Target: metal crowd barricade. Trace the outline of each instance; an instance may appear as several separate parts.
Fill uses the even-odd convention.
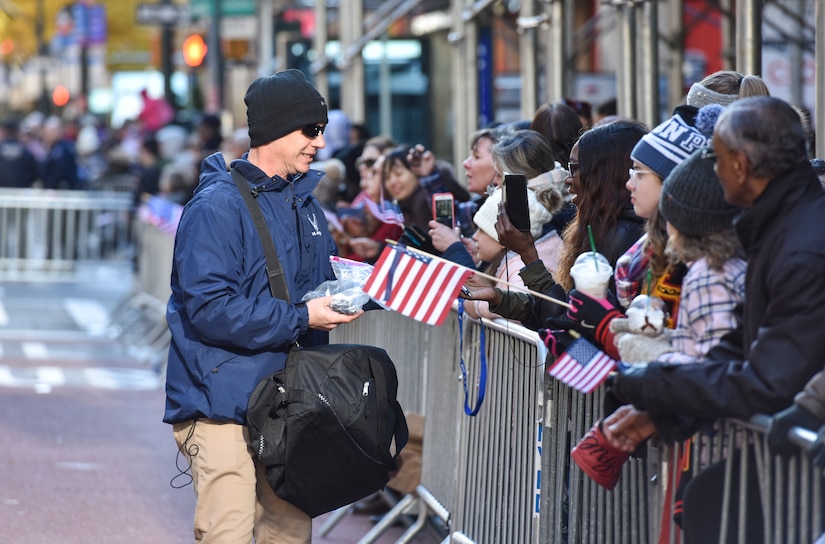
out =
[[[451,539],[471,539],[478,542],[539,542],[538,518],[543,375],[543,352],[537,334],[507,321],[485,321],[487,368],[486,395],[478,415],[471,417],[464,414],[464,385],[460,368],[458,320],[455,311],[440,328],[424,325],[393,312],[371,311],[353,323],[340,327],[333,332],[332,341],[368,343],[384,347],[395,362],[399,377],[399,401],[404,409],[418,412],[425,416],[421,483],[413,496],[405,497],[394,510],[359,542],[365,544],[374,541],[395,517],[414,506],[418,508],[419,520],[397,542],[408,542],[423,526],[425,516],[435,517],[452,533]],[[468,404],[474,407],[478,394],[482,323],[466,319],[463,357],[467,374]]]
[[[465,333],[471,344],[464,347],[470,392],[474,392],[479,378],[480,352],[486,348],[487,364],[487,388],[483,406],[475,417],[467,417],[463,411],[463,389],[459,384],[452,411],[458,415],[456,472],[456,490],[451,506],[452,520],[452,539],[468,538],[476,542],[491,543],[536,543],[540,541],[541,464],[544,400],[544,347],[536,333],[514,323],[502,320],[470,322]],[[480,344],[480,328],[482,324],[486,329],[486,346]]]
[[[132,198],[131,194],[110,192],[3,188],[0,193],[0,279],[7,281],[23,280],[28,281],[58,281],[72,278],[82,263],[123,261],[130,262],[133,252],[129,220],[132,209]]]
[[[754,450],[755,467],[749,467],[750,458],[742,447],[737,452],[741,478],[752,470],[756,472],[759,485],[759,494],[762,504],[762,519],[767,542],[774,544],[812,543],[823,536],[825,525],[823,518],[825,503],[822,469],[812,465],[805,450],[817,440],[816,433],[799,428],[793,428],[790,434],[792,441],[801,447],[800,453],[788,459],[773,455],[767,446],[765,435],[769,420],[768,416],[758,415],[746,423],[731,422],[728,429],[729,440],[748,445]],[[746,494],[743,484],[738,488],[726,484],[724,504],[737,511],[740,524],[737,532],[740,544],[745,542],[741,521],[750,505],[738,499]],[[729,460],[726,466],[726,481],[732,480],[733,461]],[[723,531],[731,521],[727,516],[723,516]]]
[[[165,304],[171,293],[170,284],[175,235],[168,230],[141,220],[136,220],[134,224],[136,241],[139,248],[137,259],[137,271],[136,280],[139,288],[145,293]]]
[[[604,391],[602,387],[588,395],[582,394],[555,380],[547,379],[544,443],[545,460],[543,465],[542,508],[542,542],[555,544],[583,542],[605,542],[628,544],[656,542],[654,535],[658,530],[657,510],[662,492],[660,482],[671,464],[661,461],[668,458],[668,453],[650,445],[647,459],[629,459],[623,466],[619,482],[612,491],[607,491],[585,475],[571,459],[570,450],[601,416]]]
[[[161,377],[165,376],[168,349],[171,339],[165,315],[166,304],[171,293],[170,283],[175,236],[174,225],[152,223],[138,213],[132,225],[137,247],[135,289],[112,316],[108,330],[109,336],[124,344],[129,352],[137,358],[156,368]]]
[[[399,384],[398,399],[405,411],[419,413],[425,417],[421,481],[416,491],[403,498],[358,544],[372,544],[400,515],[418,513],[418,517],[397,542],[408,542],[429,523],[439,523],[448,542],[463,544],[573,544],[577,543],[654,544],[664,532],[664,541],[678,542],[675,526],[662,527],[664,505],[673,504],[676,478],[683,469],[695,476],[716,461],[725,463],[720,542],[727,544],[726,528],[732,527],[738,543],[747,543],[743,514],[761,505],[763,529],[767,542],[778,544],[811,543],[824,533],[822,471],[812,466],[804,452],[789,460],[773,456],[765,444],[766,418],[756,416],[751,422],[719,421],[682,444],[665,444],[649,439],[645,457],[629,459],[623,467],[618,485],[610,492],[590,480],[570,458],[570,450],[602,415],[603,387],[586,396],[545,376],[545,349],[535,333],[508,321],[465,320],[462,351],[456,311],[439,327],[428,326],[391,311],[376,310],[332,331],[332,342],[370,344],[385,348],[396,365]],[[162,307],[168,295],[174,235],[159,226],[138,222],[138,291],[117,319],[124,340],[164,357],[169,343]],[[482,349],[487,357],[486,397],[476,417],[464,413],[465,393],[460,363],[463,356],[470,407],[476,405]],[[755,474],[760,505],[749,503],[743,476]],[[802,447],[816,439],[815,434],[794,431],[794,437]],[[689,449],[689,465],[684,469],[679,453]],[[487,336],[482,346],[482,325]]]
[[[582,395],[559,383],[548,383],[548,403],[545,447],[546,457],[542,470],[548,474],[542,485],[542,543],[603,543],[630,544],[680,541],[670,510],[663,518],[664,506],[674,504],[677,478],[680,471],[694,477],[717,462],[724,467],[718,543],[723,544],[750,544],[746,530],[746,514],[761,507],[764,542],[774,544],[811,543],[823,533],[823,499],[822,470],[813,468],[804,451],[789,460],[771,454],[766,444],[767,417],[757,416],[747,423],[730,420],[719,420],[681,444],[664,445],[653,439],[648,441],[645,457],[628,459],[623,467],[619,484],[611,491],[607,491],[588,478],[570,458],[569,451],[601,415],[602,389],[590,395]],[[816,437],[812,433],[806,433],[807,444]],[[759,487],[749,495],[750,485]]]
[[[433,492],[423,488],[421,493],[415,493],[401,499],[384,519],[361,539],[361,544],[375,541],[398,517],[414,507],[419,507],[419,512],[428,512],[426,500],[431,498],[432,509],[446,512],[437,505],[450,503],[452,493],[455,450],[451,440],[444,440],[445,436],[452,436],[456,423],[454,389],[458,372],[458,342],[457,321],[454,314],[439,328],[420,323],[391,311],[373,310],[366,313],[356,321],[339,327],[332,331],[330,341],[338,343],[358,343],[369,344],[384,348],[395,364],[399,383],[398,400],[405,412],[415,412],[425,417],[422,459],[422,483],[429,482]],[[327,533],[347,510],[342,508],[322,529],[322,535]],[[410,528],[408,538],[424,527],[419,523]],[[448,524],[448,517],[445,513],[442,522]]]
[[[368,343],[384,347],[395,361],[399,377],[399,398],[404,408],[426,415],[421,483],[416,493],[402,499],[400,506],[358,542],[364,544],[372,543],[399,513],[418,509],[419,518],[397,542],[409,542],[427,517],[444,525],[448,535],[444,542],[464,544],[556,543],[654,544],[663,532],[664,542],[678,542],[675,524],[662,525],[665,505],[673,503],[679,471],[696,475],[717,461],[726,464],[719,543],[727,543],[726,527],[734,526],[734,542],[745,543],[744,512],[762,506],[765,542],[785,544],[814,542],[824,531],[822,470],[813,468],[804,452],[789,461],[772,455],[765,445],[765,418],[746,423],[723,419],[680,444],[663,444],[655,438],[648,441],[645,457],[629,459],[623,466],[618,486],[608,492],[589,479],[570,458],[570,450],[602,414],[603,388],[585,396],[552,379],[544,380],[544,348],[536,334],[510,322],[486,320],[487,388],[485,402],[475,418],[464,414],[464,391],[459,364],[458,326],[455,312],[441,328],[424,325],[392,312],[374,311],[332,333],[332,341]],[[471,407],[478,392],[481,345],[479,321],[468,320],[464,327],[464,358]],[[760,505],[749,503],[743,476],[755,471]],[[685,451],[690,452],[688,465],[679,464]],[[807,432],[808,443],[816,436]]]

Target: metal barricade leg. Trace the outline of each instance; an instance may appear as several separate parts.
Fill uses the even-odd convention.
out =
[[[358,544],[370,544],[374,542],[402,515],[406,513],[408,509],[420,501],[414,494],[408,494],[400,501],[366,534],[358,541]]]
[[[326,536],[342,518],[354,510],[354,505],[352,504],[337,509],[325,522],[320,529],[320,536]]]
[[[354,511],[356,502],[342,507],[336,510],[325,522],[320,529],[321,536],[326,536],[335,526],[344,517]],[[368,501],[370,497],[376,496],[385,502],[390,509],[398,503],[398,501],[393,494],[384,489],[366,498]]]
[[[449,524],[449,512],[424,486],[418,485],[416,492],[419,498],[419,511],[417,520],[396,542],[396,544],[407,544],[423,529],[431,513],[439,517],[445,524]]]

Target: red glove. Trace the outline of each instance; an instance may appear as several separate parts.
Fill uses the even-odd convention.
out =
[[[566,314],[570,319],[576,322],[579,329],[589,329],[593,331],[593,337],[600,347],[612,357],[618,360],[620,357],[614,344],[613,337],[609,324],[615,317],[624,317],[623,313],[608,299],[595,299],[574,289],[568,293],[568,302],[572,305]]]

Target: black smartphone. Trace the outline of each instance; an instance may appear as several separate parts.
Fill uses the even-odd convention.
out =
[[[505,174],[503,184],[503,191],[502,198],[506,212],[510,221],[515,228],[521,231],[530,231],[530,217],[529,213],[527,179],[525,175],[519,174]]]

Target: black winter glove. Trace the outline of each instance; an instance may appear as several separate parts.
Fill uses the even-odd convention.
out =
[[[646,410],[642,396],[642,392],[649,383],[646,377],[648,368],[648,363],[641,363],[631,365],[622,371],[612,374],[606,382],[610,393],[615,400],[613,402],[619,402],[623,404],[633,404],[638,410]]]
[[[541,329],[537,332],[550,353],[556,358],[566,351],[576,338],[569,331],[573,323],[567,319],[561,318],[549,319],[545,322],[549,328]]]
[[[568,317],[577,322],[577,329],[590,329],[595,340],[603,346],[608,345],[609,324],[614,318],[625,316],[611,299],[609,294],[607,299],[594,299],[573,288],[568,294],[568,301],[571,306],[567,313]]]
[[[823,424],[816,416],[807,410],[796,404],[792,404],[791,406],[775,414],[772,418],[768,428],[767,435],[768,444],[773,453],[785,456],[790,456],[799,452],[799,448],[790,441],[788,434],[792,427],[802,427],[809,430],[814,430],[819,428]]]

